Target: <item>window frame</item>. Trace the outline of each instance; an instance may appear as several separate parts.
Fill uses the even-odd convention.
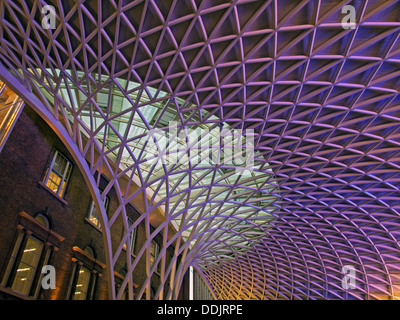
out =
[[[95,215],[93,215],[93,211],[95,208],[95,204],[93,199],[92,198],[90,207],[87,217],[86,215],[86,220],[96,228],[100,230],[101,230],[101,223],[97,212],[96,210],[96,214],[95,218],[97,218],[98,222],[98,223],[93,222],[91,219],[91,217]],[[103,201],[103,202],[106,212],[108,212],[109,205],[110,201],[110,197],[106,196]]]
[[[12,269],[13,269],[8,280],[8,287],[12,289],[12,290],[25,296],[29,296],[32,290],[36,291],[35,284],[35,278],[37,278],[39,270],[42,264],[41,261],[43,259],[42,255],[45,254],[45,244],[42,240],[31,234],[27,234],[26,242],[19,249],[16,256],[12,257]],[[27,248],[31,242],[36,243],[35,248],[39,250],[36,259],[33,263],[29,263],[28,259],[27,250],[32,250]],[[31,269],[30,274],[24,278],[17,272],[24,272],[24,269]],[[27,285],[19,289],[19,284],[26,280]],[[40,285],[36,282],[36,286]]]
[[[56,149],[53,151],[50,163],[46,166],[46,170],[43,178],[41,182],[44,186],[54,194],[61,199],[63,199],[66,193],[67,188],[69,184],[70,179],[73,167],[72,163],[63,153]],[[58,156],[60,156],[66,163],[64,170],[62,174],[54,170],[54,165]],[[53,180],[49,179],[52,172],[58,177],[60,178],[60,183],[56,184]],[[57,186],[57,191],[54,191],[48,184],[50,180],[50,184],[53,184]]]
[[[50,223],[48,218],[41,214],[37,214],[35,218],[24,212],[20,212],[20,223],[17,227],[18,231],[18,235],[11,253],[9,257],[6,269],[0,286],[1,290],[9,294],[20,297],[23,299],[37,299],[41,290],[41,281],[43,277],[42,270],[43,266],[47,265],[54,250],[58,250],[59,245],[65,239],[49,228]],[[25,292],[15,290],[14,285],[17,278],[18,269],[22,263],[32,266],[22,260],[28,243],[31,238],[37,241],[41,244],[39,254],[32,273],[28,279],[29,283],[28,287]]]
[[[73,300],[87,300],[91,300],[93,297],[93,293],[94,289],[95,281],[91,273],[91,271],[88,267],[83,264],[77,268],[75,277],[76,277],[74,285],[74,289],[71,293],[71,295],[70,299]],[[75,299],[76,295],[83,293],[84,298],[82,299]],[[80,288],[78,292],[77,288],[79,286],[83,286],[83,283],[80,283],[80,279],[85,285],[85,289]],[[85,278],[81,279],[81,275],[86,272],[86,274]]]
[[[76,299],[79,300],[94,300],[98,281],[98,277],[102,276],[101,270],[105,269],[107,266],[95,258],[95,254],[93,248],[87,247],[84,251],[75,245],[73,248],[73,256],[72,260],[73,264],[73,268],[70,280],[69,288],[67,294],[67,300],[75,300],[74,297],[76,292],[78,280],[79,280],[80,271],[85,271],[85,268],[89,273],[88,284],[86,290],[85,299]]]

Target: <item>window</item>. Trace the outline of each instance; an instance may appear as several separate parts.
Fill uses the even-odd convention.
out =
[[[46,187],[52,191],[60,197],[63,197],[72,169],[72,165],[65,156],[60,153],[59,151],[55,151],[55,152],[49,167],[47,168],[45,176],[43,181]]]
[[[150,253],[150,259],[151,267],[152,267],[157,259],[157,258],[159,254],[159,246],[157,242],[153,240],[152,240],[151,244]],[[159,272],[160,268],[160,264],[158,264],[155,271],[158,272]]]
[[[73,294],[72,300],[85,300],[88,295],[88,291],[90,279],[91,273],[90,275],[90,270],[84,266],[79,267],[77,282],[75,286],[75,290]]]
[[[19,233],[13,250],[1,285],[8,290],[12,294],[16,293],[25,296],[38,297],[42,275],[41,271],[43,266],[47,264],[50,255],[53,247],[57,248],[60,243],[65,239],[49,229],[49,224],[47,218],[42,215],[38,215],[34,218],[24,212],[20,212],[20,218]]]
[[[51,227],[49,226],[49,222],[47,218],[41,214],[38,214],[35,218],[39,223],[47,228]]]
[[[99,216],[98,214],[93,200],[92,200],[90,209],[88,217],[88,220],[98,228],[102,227],[101,226]],[[105,197],[104,202],[104,206],[106,211],[108,211],[109,201],[109,197]]]
[[[2,82],[0,80],[0,152],[5,144],[15,124],[18,119],[22,109],[24,103],[21,99]]]
[[[82,251],[79,247],[74,246],[73,249],[73,257],[72,261],[74,262],[73,270],[68,295],[70,300],[92,300],[94,297],[97,281],[98,277],[101,276],[101,271],[105,268],[105,264],[95,259],[94,251],[89,247]]]
[[[32,236],[29,236],[24,249],[13,277],[11,285],[11,289],[24,295],[29,295],[34,276],[38,268],[39,258],[42,252],[43,244],[44,243]],[[11,258],[16,259],[16,256]]]
[[[136,239],[137,227],[131,231],[129,237],[129,241],[131,249],[131,253],[134,254]],[[129,217],[127,217],[128,224],[128,228],[129,228],[134,224],[134,220]],[[124,243],[124,248],[127,249],[126,243],[125,245]]]

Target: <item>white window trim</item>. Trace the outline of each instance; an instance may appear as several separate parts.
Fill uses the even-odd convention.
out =
[[[90,218],[92,215],[94,207],[95,207],[94,201],[92,198],[89,211],[85,219],[88,222],[94,227],[101,231],[101,222],[99,218],[100,217],[97,217],[99,221],[98,224],[98,225],[91,221]],[[103,201],[103,202],[106,212],[108,211],[109,201],[110,203],[110,198],[107,196],[106,196]]]
[[[73,167],[71,162],[69,161],[67,157],[57,150],[56,149],[52,159],[51,164],[48,166],[45,178],[44,177],[43,185],[54,194],[59,198],[62,199],[65,194],[69,181],[69,179],[71,175],[72,167]],[[47,183],[49,179],[50,175],[53,170],[55,161],[58,155],[59,155],[64,158],[67,163],[67,164],[62,175],[60,184],[58,188],[57,192],[55,192],[47,186]],[[64,189],[62,189],[62,185],[65,180],[65,185]],[[63,190],[63,194],[61,196],[61,190]],[[68,173],[68,178],[67,176]]]

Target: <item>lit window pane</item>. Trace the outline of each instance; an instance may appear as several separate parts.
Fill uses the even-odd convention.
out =
[[[2,82],[0,80],[0,150],[5,143],[13,125],[16,121],[18,119],[18,115],[20,111],[23,104],[22,100]]]
[[[89,215],[89,221],[91,222],[98,227],[100,227],[100,223],[96,209],[95,205],[93,203],[92,205],[92,209]]]
[[[37,268],[40,255],[41,251],[42,251],[43,243],[33,237],[29,237],[21,258],[21,260],[17,268],[15,277],[13,283],[11,287],[13,290],[25,295],[29,294],[30,287]]]
[[[83,266],[79,268],[78,277],[73,298],[73,300],[85,300],[86,298],[89,284],[90,276],[90,270]]]
[[[91,222],[100,229],[100,225],[101,227],[99,216],[93,200],[91,206],[91,207],[88,218],[90,222]],[[107,196],[104,200],[104,206],[106,211],[108,210],[109,200],[109,199]]]
[[[65,191],[66,185],[68,181],[72,166],[70,162],[60,153],[57,151],[54,156],[51,164],[49,168],[46,173],[44,180],[45,185],[51,190],[58,195],[62,197]]]

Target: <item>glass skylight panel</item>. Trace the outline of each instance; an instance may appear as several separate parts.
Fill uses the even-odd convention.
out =
[[[150,123],[153,119],[157,111],[157,107],[150,105],[146,105],[146,106],[139,108],[139,110],[142,115],[147,123]],[[139,115],[137,112],[134,117],[139,116]]]
[[[165,209],[167,214],[174,216],[173,225],[197,223],[200,230],[214,215],[214,225],[235,217],[246,219],[259,215],[264,215],[265,219],[253,219],[255,223],[262,224],[271,220],[267,212],[272,212],[273,208],[268,209],[274,197],[253,191],[262,186],[264,192],[271,192],[275,187],[264,181],[272,179],[267,173],[256,170],[263,162],[255,162],[252,170],[236,171],[245,164],[237,153],[220,151],[225,146],[232,147],[246,141],[245,135],[230,135],[230,126],[224,122],[222,136],[218,117],[179,98],[162,100],[166,93],[150,87],[143,89],[139,83],[116,78],[117,85],[105,87],[93,95],[92,101],[80,90],[74,88],[68,79],[71,95],[62,83],[60,92],[65,100],[80,110],[79,117],[86,126],[97,132],[96,138],[109,150],[108,156],[114,161],[118,161],[120,155],[119,165],[132,169],[125,171],[130,175],[135,166],[140,167],[135,172],[139,184],[145,183],[161,200],[159,204],[166,203],[165,199],[169,196],[169,204]],[[77,77],[86,85],[83,74],[78,72]],[[247,150],[242,147],[242,158]],[[192,227],[183,234],[187,237]],[[185,217],[184,221],[180,220],[181,214]],[[232,244],[237,240],[233,237]],[[232,189],[232,185],[239,186]],[[127,92],[120,91],[119,87]]]

